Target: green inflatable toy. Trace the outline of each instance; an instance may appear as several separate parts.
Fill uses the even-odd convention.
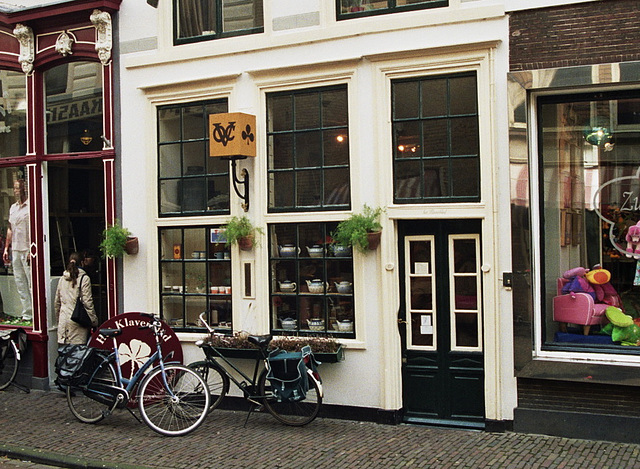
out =
[[[610,323],[603,327],[601,332],[608,335],[611,335],[612,341],[621,343],[621,345],[640,345],[640,326],[635,324],[632,317],[624,313],[620,308],[609,306],[604,312]]]

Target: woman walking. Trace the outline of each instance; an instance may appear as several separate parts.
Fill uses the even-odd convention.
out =
[[[93,327],[98,326],[98,319],[94,307],[91,289],[91,279],[81,267],[83,259],[82,254],[75,252],[70,255],[69,262],[58,284],[54,303],[56,315],[58,320],[58,344],[86,344],[89,336],[90,330],[71,320],[71,316],[75,307],[77,299],[80,298],[92,322]]]

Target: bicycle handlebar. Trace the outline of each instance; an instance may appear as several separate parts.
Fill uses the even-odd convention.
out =
[[[200,322],[205,326],[209,333],[214,333],[215,331],[207,322],[205,318],[206,314],[206,311],[200,314],[199,317]]]

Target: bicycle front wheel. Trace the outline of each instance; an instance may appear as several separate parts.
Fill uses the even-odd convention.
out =
[[[80,421],[86,423],[96,423],[102,420],[114,410],[117,404],[117,400],[112,396],[111,387],[116,386],[116,382],[115,371],[110,363],[102,362],[86,386],[67,386],[67,401],[72,414]]]
[[[149,373],[140,386],[138,394],[139,400],[139,409],[143,419],[150,428],[159,433],[168,436],[178,436],[186,434],[196,429],[205,419],[210,403],[210,397],[206,382],[199,374],[185,366],[179,365],[168,365],[163,369],[157,368]]]
[[[322,403],[322,398],[317,384],[315,380],[309,378],[309,387],[304,400],[293,402],[279,402],[272,393],[270,384],[267,379],[267,370],[265,369],[261,374],[258,380],[258,387],[260,396],[263,396],[263,402],[266,409],[280,422],[292,426],[302,426],[307,424],[314,420],[318,414]]]
[[[210,402],[209,412],[218,407],[229,390],[230,384],[229,379],[225,372],[218,366],[206,361],[198,361],[188,365],[188,367],[201,375],[207,384],[211,399]]]
[[[14,379],[17,373],[18,365],[18,351],[15,344],[10,340],[8,340],[0,346],[0,390],[7,388]]]

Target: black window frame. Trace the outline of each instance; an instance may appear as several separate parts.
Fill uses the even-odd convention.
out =
[[[354,11],[352,12],[342,13],[342,0],[336,0],[336,17],[338,21],[380,15],[398,13],[408,11],[424,10],[449,6],[449,0],[432,0],[427,3],[424,3],[412,5],[404,5],[398,6],[395,0],[388,0],[389,7],[371,10]]]
[[[180,210],[174,211],[163,211],[162,202],[162,183],[168,181],[176,181],[180,187],[179,192],[188,191],[181,185],[186,183],[193,184],[200,181],[204,184],[200,189],[204,191],[204,197],[208,197],[209,183],[213,178],[230,180],[230,172],[228,164],[224,165],[225,170],[210,172],[206,169],[202,172],[189,175],[184,166],[184,145],[201,144],[203,153],[202,163],[204,168],[209,168],[207,162],[211,162],[208,155],[209,141],[207,106],[225,105],[228,111],[228,99],[217,99],[158,106],[156,110],[157,122],[157,175],[158,179],[157,188],[157,210],[160,218],[212,215],[228,215],[230,211],[231,186],[228,187],[229,199],[224,208],[196,210],[185,210],[184,204],[181,199]],[[183,131],[184,109],[201,106],[203,111],[202,120],[202,138],[185,138]],[[175,140],[161,141],[160,113],[166,110],[171,111],[176,109],[180,111],[179,131],[180,137]],[[162,176],[161,150],[163,146],[180,145],[180,176]]]
[[[159,266],[160,317],[176,330],[193,331],[205,330],[196,320],[202,310],[188,317],[188,301],[204,300],[207,322],[219,332],[232,333],[233,306],[231,287],[233,273],[231,249],[222,242],[212,242],[213,230],[219,230],[221,225],[201,225],[195,226],[182,225],[178,226],[158,226]],[[185,241],[185,230],[203,230],[203,235],[200,246],[204,246],[203,250],[185,252],[185,247],[190,244],[193,246],[193,240],[189,243]],[[175,252],[175,246],[163,245],[163,231],[179,230],[179,252]],[[165,301],[181,302],[181,317],[168,317],[165,305]],[[204,278],[196,278],[194,272],[204,264]],[[203,257],[194,258],[194,252],[205,253]],[[228,281],[219,279],[219,275],[226,275],[228,272]],[[174,267],[172,282],[168,282],[173,265]],[[226,288],[224,292],[218,291],[221,286]],[[220,269],[214,274],[215,268]],[[196,290],[193,286],[202,288]],[[227,324],[220,325],[221,321]],[[189,324],[190,319],[193,323]]]
[[[293,166],[285,168],[274,168],[271,145],[267,145],[268,149],[267,187],[269,193],[276,190],[275,176],[279,174],[292,173],[293,181],[291,189],[293,193],[291,198],[293,205],[272,206],[268,200],[268,213],[328,211],[351,210],[351,179],[350,175],[351,157],[349,145],[349,125],[348,88],[346,84],[333,85],[275,92],[267,94],[266,114],[267,126],[267,142],[280,135],[291,134],[294,143],[296,136],[316,132],[324,132],[342,130],[346,137],[345,141],[347,156],[345,164],[325,165],[324,139],[321,151],[321,160],[317,166],[298,166],[296,163],[298,159],[295,143],[292,144],[292,154]],[[346,118],[345,125],[323,126],[322,101],[322,93],[339,91],[345,90]],[[304,95],[318,94],[319,127],[297,129],[295,125],[296,120],[295,103],[295,98]],[[322,201],[317,205],[306,205],[298,204],[297,178],[299,174],[311,172],[318,171],[322,182],[320,191],[322,195]],[[328,204],[329,198],[325,192],[326,186],[325,170],[342,169],[346,172],[348,183],[347,203],[337,204]],[[290,129],[278,131],[270,130],[269,99],[289,96],[291,100],[291,116],[292,124]]]
[[[270,330],[273,335],[291,335],[332,337],[340,339],[354,339],[356,335],[354,268],[352,251],[341,250],[339,255],[335,253],[329,239],[338,222],[295,222],[293,223],[273,223],[268,225],[269,240],[270,288]],[[311,293],[304,279],[308,276],[309,280],[318,279],[326,284],[321,293]],[[351,291],[338,292],[337,280],[349,282]],[[307,320],[313,317],[324,320],[323,324],[312,330]],[[286,280],[294,281],[296,285],[293,291],[283,289],[281,282]],[[292,319],[296,321],[295,326],[284,327],[283,319]],[[348,326],[347,321],[351,321],[351,330],[341,329],[336,319]],[[282,246],[287,245],[289,255],[283,254]],[[291,278],[277,278],[285,273],[291,274]],[[338,276],[338,272],[344,273],[339,277],[328,277],[332,274]],[[311,274],[309,267],[319,269]],[[311,233],[315,233],[316,238],[308,238]],[[283,236],[278,240],[277,229]],[[316,252],[312,257],[309,247]],[[287,310],[281,307],[286,304]]]
[[[262,9],[262,26],[225,32],[222,32],[223,4],[224,0],[208,0],[216,5],[213,6],[216,10],[216,31],[221,31],[211,34],[204,34],[196,36],[183,37],[183,38],[178,37],[178,25],[179,17],[178,6],[181,0],[173,0],[173,29],[174,45],[179,45],[238,36],[262,33],[264,32],[264,0],[251,0],[259,4]]]
[[[480,143],[478,88],[478,79],[476,71],[451,74],[414,77],[391,80],[391,116],[394,202],[398,204],[479,202],[481,198],[480,156],[481,152]],[[432,119],[446,119],[448,131],[447,153],[433,157],[424,155],[424,145],[421,145],[416,157],[398,157],[400,144],[397,140],[396,126],[406,123],[419,123],[421,129],[425,129],[422,125]],[[477,145],[477,153],[460,155],[452,154],[451,122],[455,119],[475,117]],[[475,77],[475,113],[452,114],[450,107],[450,79]],[[423,96],[421,83],[432,80],[447,80],[447,110],[446,114],[425,117],[422,113],[422,101],[427,98]],[[477,188],[477,195],[453,195],[455,171],[451,170],[454,160],[463,158],[475,158],[476,163],[477,177],[474,183]],[[406,83],[417,83],[420,102],[418,106],[420,110],[418,117],[400,118],[395,118],[395,101],[394,86]],[[447,159],[448,170],[444,180],[448,182],[447,193],[437,196],[427,196],[425,188],[425,162],[432,160],[442,160]],[[412,161],[419,163],[421,170],[414,176],[418,178],[420,192],[418,196],[399,197],[399,187],[398,164]],[[424,131],[420,130],[420,143],[425,141]]]

